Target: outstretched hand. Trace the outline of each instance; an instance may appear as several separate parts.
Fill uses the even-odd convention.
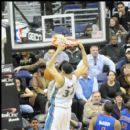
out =
[[[59,51],[63,51],[65,48],[65,44],[58,44],[57,49]]]
[[[83,44],[79,42],[79,44],[78,44],[81,50],[82,49],[84,48]]]
[[[18,68],[17,66],[14,70],[16,73],[20,71],[21,67],[20,65]]]

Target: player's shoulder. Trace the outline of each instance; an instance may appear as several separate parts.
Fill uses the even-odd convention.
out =
[[[121,130],[121,125],[119,120],[115,119],[115,130]]]

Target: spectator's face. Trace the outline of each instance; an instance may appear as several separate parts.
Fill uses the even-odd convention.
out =
[[[117,7],[118,12],[124,12],[125,10],[125,6],[123,4],[119,4]]]
[[[29,55],[29,52],[25,51],[27,52],[21,52],[21,54],[24,58],[25,57]]]
[[[97,57],[99,53],[98,47],[94,46],[92,48],[91,46],[90,53],[91,53],[93,57]]]
[[[118,103],[123,103],[123,98],[120,96],[116,96],[115,100],[117,104]]]
[[[16,87],[20,87],[20,80],[19,79],[15,79]]]
[[[50,49],[49,51],[48,49],[48,57],[50,58],[54,55],[55,51],[54,49]]]
[[[127,107],[130,112],[130,98],[127,103]]]
[[[130,51],[126,53],[127,60],[130,61]]]
[[[117,36],[112,36],[111,39],[111,44],[115,45],[115,43],[116,45],[118,41]]]
[[[92,27],[88,27],[86,30],[86,33],[89,35],[93,34],[92,33]]]
[[[32,128],[37,130],[38,128],[38,121],[36,120],[32,120],[31,125]]]
[[[95,92],[92,97],[92,102],[96,104],[96,103],[100,103],[101,101],[101,96],[99,92]]]
[[[108,80],[113,81],[114,81],[116,76],[115,76],[114,72],[109,72],[108,76]]]
[[[111,18],[110,21],[110,27],[114,27],[116,23],[114,20],[114,19]]]
[[[129,75],[130,73],[130,65],[126,65],[123,70],[124,75]]]
[[[128,38],[128,44],[130,44],[130,38]]]
[[[44,75],[44,71],[45,69],[41,67],[42,68],[38,68],[38,72],[39,72],[43,75]]]

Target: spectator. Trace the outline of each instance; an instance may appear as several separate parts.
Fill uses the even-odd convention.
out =
[[[84,34],[85,38],[92,38],[92,33],[93,29],[91,24],[88,24],[85,29],[85,30]]]
[[[103,101],[109,100],[113,102],[114,100],[115,95],[116,97],[116,92],[120,92],[121,90],[119,82],[116,80],[116,76],[115,72],[111,71],[110,70],[107,74],[107,81],[104,82],[101,86],[100,90],[99,90],[101,93],[101,97],[105,100]]]
[[[123,2],[118,2],[117,4],[117,8],[118,14],[117,12],[114,16],[118,18],[119,22],[126,30],[127,31],[129,31],[129,27],[130,17],[130,12],[128,10],[127,11]]]
[[[74,69],[76,69],[76,67],[82,58],[82,55],[80,49],[77,47],[70,47],[65,50],[65,51],[69,57],[69,60],[72,65],[73,65]]]
[[[33,106],[35,107],[33,108],[40,110],[41,113],[45,113],[46,112],[45,108],[46,108],[47,97],[47,93],[45,92],[48,87],[49,82],[44,76],[44,71],[46,67],[45,65],[40,65],[42,66],[38,67],[37,71],[33,74],[32,82],[33,92],[35,96],[33,97],[31,101]]]
[[[117,17],[112,17],[110,20],[109,29],[110,37],[110,39],[112,35],[115,34],[117,36],[118,42],[119,43],[124,43],[125,37],[127,33],[127,32],[122,25],[120,25]]]
[[[92,93],[96,91],[98,91],[98,83],[96,78],[94,77],[89,76],[88,73],[88,69],[79,79],[78,83],[77,84],[78,86],[76,90],[76,96],[78,99],[78,114],[77,114],[80,121],[82,120],[82,116],[84,105],[89,99],[90,101],[92,97]]]
[[[130,33],[128,34],[127,34],[126,38],[125,43],[126,44],[122,45],[121,50],[121,56],[124,57],[125,56],[125,52],[127,48],[130,48]]]
[[[79,81],[79,84],[76,90],[76,96],[79,100],[80,99],[84,101],[84,104],[87,100],[91,100],[92,94],[93,92],[98,91],[98,83],[96,78],[94,77],[92,77],[88,75],[88,71],[83,73],[85,74],[84,75],[80,77],[78,83]]]
[[[116,67],[116,71],[118,75],[119,75],[122,69],[122,66],[125,64],[130,64],[130,48],[127,48],[125,52],[125,57],[124,57],[117,62]]]
[[[117,79],[120,83],[121,87],[125,89],[126,93],[125,98],[124,99],[126,104],[127,101],[130,97],[130,64],[126,64],[124,65],[123,65],[121,74],[119,75]]]
[[[111,42],[103,47],[101,51],[101,54],[105,55],[111,59],[115,64],[118,62],[121,57],[121,47],[118,42],[117,37],[116,35],[112,35],[111,38]]]
[[[21,52],[20,56],[19,65],[22,66],[26,65],[30,65],[36,62],[37,60],[34,54],[31,53],[27,51],[23,51],[25,52]]]
[[[15,70],[17,72],[22,69],[25,69],[31,71],[35,71],[38,67],[42,65],[46,65],[46,64],[45,60],[44,60],[40,58],[36,63],[30,65],[20,66],[16,67]]]
[[[124,106],[125,104],[124,103],[123,96],[121,92],[117,92],[115,98],[113,108],[112,116],[116,118],[118,121],[120,118],[120,114],[121,110],[126,106]]]
[[[41,83],[39,80],[38,82],[39,78],[38,73],[40,73],[41,76],[41,73],[42,73],[43,76],[43,74],[44,70],[45,72],[45,65],[46,67],[45,62],[43,59],[38,59],[40,60],[35,63],[35,64],[23,66],[18,66],[20,67],[15,68],[15,71],[19,71],[21,69],[33,70],[33,71],[35,70],[36,72],[37,68],[42,67],[38,70],[42,71],[40,70],[43,69],[43,72],[40,72],[35,73],[33,77],[33,83],[34,93],[33,93],[34,95],[31,99],[30,97],[30,101],[31,105],[35,107],[35,109],[41,110],[40,111],[41,113],[45,113],[45,106],[42,104],[45,104],[46,100],[44,95],[43,97],[43,92],[44,94],[43,90],[39,89],[39,88],[43,85],[47,86],[46,82],[47,83],[48,82],[47,79],[45,84],[44,80],[45,81],[42,76]],[[41,86],[37,86],[40,84]]]
[[[70,127],[70,130],[81,130],[82,126],[82,124],[78,119],[74,113],[71,113]]]
[[[56,64],[55,62],[56,66],[58,66],[63,62],[61,61],[65,61],[64,60],[69,62],[69,58],[67,54],[63,51],[60,53],[59,53],[56,59]],[[53,55],[55,53],[55,49],[49,49],[47,53],[45,53],[44,58],[44,59],[47,63],[48,59],[49,61],[50,59]]]
[[[30,128],[27,130],[43,130],[40,126],[39,128],[39,123],[37,119],[36,118],[32,118],[34,119],[31,119]]]
[[[96,77],[98,80],[99,76],[100,75],[104,72],[103,71],[104,65],[108,65],[109,69],[115,72],[115,65],[113,61],[107,57],[103,55],[99,54],[99,50],[98,46],[94,45],[90,47],[90,54],[87,55],[89,67],[89,75],[93,77]],[[78,66],[79,68],[82,62],[81,60],[80,63],[79,62]]]
[[[88,127],[90,121],[92,117],[94,117],[98,115],[98,114],[104,112],[102,111],[103,107],[103,104],[101,102],[101,96],[100,92],[96,91],[98,92],[94,92],[92,95],[92,99],[89,101],[85,103],[83,113],[83,117],[82,121],[84,125],[84,126]]]
[[[32,107],[29,102],[29,98],[32,97],[33,97],[33,93],[30,89],[29,91],[29,88],[23,86],[21,82],[21,79],[17,78],[15,80],[16,85],[16,89],[18,93],[19,101],[20,105],[20,109],[22,113],[32,113],[32,115],[34,111]]]

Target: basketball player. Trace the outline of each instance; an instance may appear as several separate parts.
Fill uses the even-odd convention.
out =
[[[126,108],[121,111],[121,115],[120,119],[121,125],[121,130],[130,130],[130,98],[126,105]]]
[[[109,101],[107,101],[104,105],[104,110],[103,114],[99,114],[98,116],[92,118],[89,125],[89,129],[87,130],[121,130],[121,127],[120,122],[113,117],[111,115],[112,109],[113,111],[113,106],[111,102]]]
[[[56,69],[55,65],[55,61],[58,54],[65,49],[65,46],[63,44],[59,44],[55,53],[48,63],[47,64],[47,68],[52,75],[53,75],[55,82],[51,93],[50,104],[51,104],[48,110],[48,112],[45,124],[44,130],[70,130],[70,126],[71,112],[72,99],[74,95],[76,87],[77,78],[87,69],[88,65],[88,63],[86,57],[86,53],[82,44],[80,43],[79,42],[79,46],[81,50],[82,54],[83,63],[79,68],[74,71],[72,70],[74,70],[72,66],[69,62],[65,62],[61,65],[61,69],[60,72]]]

